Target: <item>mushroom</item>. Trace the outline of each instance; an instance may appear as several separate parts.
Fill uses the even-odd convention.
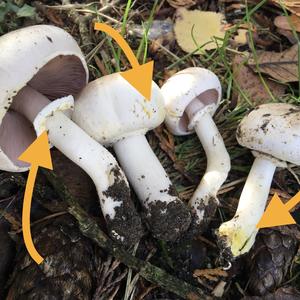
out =
[[[219,104],[222,95],[220,82],[216,75],[207,69],[193,67],[182,70],[168,79],[162,87],[162,91],[166,104],[167,114],[165,122],[167,127],[173,134],[182,136],[191,134],[195,131],[199,138],[207,157],[207,169],[201,181],[189,202],[194,215],[194,223],[195,229],[200,232],[205,230],[211,218],[215,213],[219,202],[217,198],[217,193],[227,177],[230,169],[230,158],[226,149],[222,138],[212,118]]]
[[[252,150],[255,159],[241,194],[235,215],[231,220],[226,222],[221,225],[217,232],[222,257],[229,260],[232,260],[241,255],[248,252],[254,243],[257,232],[258,232],[257,225],[263,215],[273,177],[276,167],[286,167],[286,161],[300,166],[300,108],[291,104],[279,103],[272,103],[260,105],[243,119],[238,127],[236,136],[239,144]]]
[[[141,221],[131,201],[129,185],[122,171],[114,158],[107,150],[92,139],[70,119],[71,111],[75,105],[72,95],[76,95],[86,84],[88,80],[88,70],[80,49],[71,35],[63,30],[53,26],[39,25],[21,29],[7,34],[0,38],[0,85],[0,166],[2,170],[20,172],[28,170],[29,166],[18,160],[19,155],[33,142],[36,136],[47,130],[50,143],[60,150],[64,154],[88,173],[95,183],[99,195],[102,211],[107,223],[108,230],[114,239],[125,244],[132,244],[138,241],[142,232]]]
[[[190,223],[190,216],[187,206],[182,203],[178,197],[174,187],[164,169],[148,143],[145,134],[150,130],[158,126],[163,122],[165,115],[164,102],[160,90],[153,81],[152,88],[152,96],[149,102],[118,73],[100,78],[90,83],[82,91],[76,100],[73,120],[93,138],[103,145],[108,146],[112,145],[119,161],[128,179],[145,209],[149,227],[155,237],[163,240],[172,241],[188,228]]]

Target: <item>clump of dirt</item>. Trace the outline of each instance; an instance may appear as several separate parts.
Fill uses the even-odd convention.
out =
[[[203,219],[199,222],[201,223],[196,222],[192,222],[193,229],[191,229],[199,234],[200,233],[206,232],[208,228],[212,218],[214,217],[216,211],[219,204],[219,202],[217,198],[213,196],[211,196],[206,200],[208,201],[204,201],[198,205],[197,209],[203,212]],[[195,214],[195,212],[192,212],[192,217],[197,220]]]
[[[150,223],[152,233],[156,238],[168,241],[174,241],[182,235],[188,228],[190,224],[191,220],[190,214],[189,210],[186,205],[179,200],[176,200],[169,203],[168,204],[159,200],[149,203],[149,212],[147,215],[147,221],[149,225]]]
[[[121,205],[115,208],[115,215],[113,219],[106,215],[107,228],[111,234],[111,237],[118,242],[123,244],[127,246],[132,245],[136,243],[140,240],[144,233],[142,223],[140,217],[137,212],[132,201],[128,185],[124,180],[121,175],[120,169],[116,165],[111,171],[115,179],[114,184],[110,186],[107,190],[103,192],[104,195],[111,198],[115,201],[123,203]]]

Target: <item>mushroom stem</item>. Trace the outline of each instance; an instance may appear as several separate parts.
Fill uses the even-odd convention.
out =
[[[188,227],[190,223],[190,216],[187,207],[182,203],[177,194],[175,189],[160,162],[153,152],[144,134],[143,135],[131,136],[121,140],[114,144],[114,149],[121,165],[144,207],[146,211],[150,226],[153,233],[157,238],[167,240],[174,240],[182,234]]]
[[[229,221],[222,224],[218,230],[217,233],[222,254],[223,257],[231,260],[242,254],[247,253],[255,242],[255,238],[258,231],[256,227],[264,212],[276,166],[274,162],[264,157],[256,157],[252,166],[241,195],[240,198],[237,210],[234,217]]]
[[[48,132],[49,141],[58,149],[70,159],[84,170],[93,180],[97,189],[103,214],[106,220],[108,228],[112,237],[120,242],[127,244],[132,244],[138,241],[142,232],[140,220],[131,201],[129,185],[124,174],[113,156],[101,145],[94,140],[72,121],[61,111],[57,111],[45,119],[45,125]],[[33,122],[40,111],[45,108],[51,103],[46,97],[30,87],[27,86],[21,90],[14,100],[12,107],[17,112],[22,114],[29,120]]]
[[[216,126],[210,113],[204,111],[204,105],[199,101],[191,103],[186,109],[186,113],[191,121],[189,126],[193,126],[205,151],[207,158],[207,167],[199,185],[198,186],[189,202],[189,204],[193,209],[196,215],[196,223],[200,231],[203,231],[210,221],[210,218],[214,215],[218,205],[217,192],[225,181],[231,168],[230,158],[225,146],[224,142]]]

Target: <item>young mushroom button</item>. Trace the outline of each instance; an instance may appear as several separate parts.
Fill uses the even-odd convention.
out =
[[[254,243],[258,230],[256,226],[262,217],[265,207],[273,177],[276,167],[286,167],[286,161],[300,166],[300,108],[293,105],[281,103],[274,103],[270,104],[265,104],[258,107],[242,120],[237,130],[237,140],[243,146],[251,149],[255,159],[243,189],[235,215],[232,220],[223,223],[217,231],[222,257],[226,259],[232,260],[240,255],[248,252]]]
[[[230,158],[225,147],[223,140],[212,118],[219,104],[222,95],[220,82],[215,74],[206,69],[194,67],[180,71],[167,80],[161,89],[166,102],[167,114],[165,122],[169,130],[176,135],[187,135],[196,132],[202,144],[207,157],[207,169],[201,181],[193,195],[189,203],[193,210],[195,219],[195,224],[198,231],[201,232],[205,230],[211,218],[213,217],[218,205],[217,192],[226,179],[230,168]]]
[[[130,199],[130,189],[125,177],[114,158],[107,150],[92,139],[69,118],[74,105],[74,101],[72,95],[76,95],[86,84],[88,80],[88,74],[87,67],[80,49],[73,38],[66,32],[54,26],[40,25],[26,28],[9,33],[0,37],[0,119],[1,123],[0,132],[0,168],[3,170],[19,172],[28,170],[29,166],[16,158],[33,142],[36,136],[47,130],[50,142],[69,158],[77,164],[89,174],[95,183],[100,199],[101,206],[111,236],[118,241],[130,244],[137,242],[141,236],[142,231],[141,222]]]
[[[145,210],[149,227],[155,237],[165,240],[174,240],[187,229],[190,223],[190,215],[187,207],[180,201],[172,184],[164,169],[148,143],[145,136],[146,132],[158,126],[163,122],[165,115],[164,104],[160,90],[156,84],[152,83],[152,96],[150,102],[145,99],[119,74],[112,74],[91,82],[80,94],[76,102],[73,120],[95,139],[106,146],[113,145],[115,151],[121,165],[129,181],[132,185]]]

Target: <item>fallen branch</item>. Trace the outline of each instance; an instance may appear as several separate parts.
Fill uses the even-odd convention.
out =
[[[68,212],[75,217],[79,224],[79,227],[83,235],[91,239],[98,245],[127,266],[137,271],[140,275],[150,282],[163,288],[185,299],[194,300],[207,300],[213,298],[200,289],[169,274],[164,270],[133,256],[112,241],[100,228],[95,220],[88,215],[71,195],[58,177],[52,172],[43,170],[43,172],[58,194],[69,206]]]

